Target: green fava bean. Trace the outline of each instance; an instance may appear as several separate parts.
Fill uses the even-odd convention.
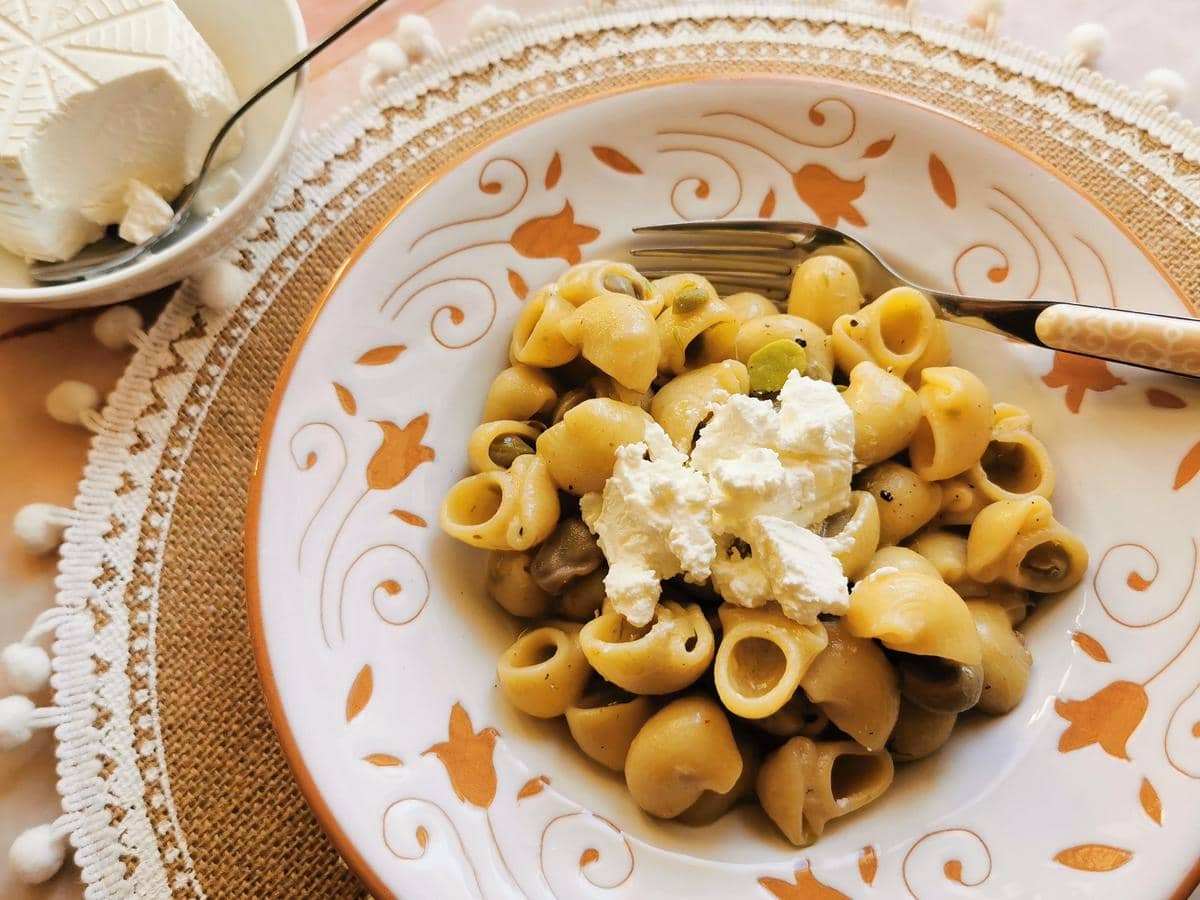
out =
[[[515,434],[504,434],[497,437],[491,444],[489,448],[489,457],[497,465],[505,469],[509,468],[518,456],[534,453],[534,449],[525,438]]]
[[[693,312],[709,301],[709,295],[702,285],[695,283],[689,283],[681,286],[676,292],[672,302],[672,307],[677,314],[685,314]]]
[[[781,390],[792,370],[804,372],[808,364],[807,355],[804,349],[792,340],[780,339],[767,344],[749,356],[747,363],[749,379],[749,388],[751,393],[775,393]]]

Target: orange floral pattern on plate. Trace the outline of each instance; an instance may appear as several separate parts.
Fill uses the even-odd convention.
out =
[[[582,261],[581,246],[595,241],[601,232],[593,227],[576,223],[574,210],[569,200],[564,202],[562,209],[553,215],[535,217],[518,226],[510,238],[510,243],[517,252],[529,258],[559,258],[572,265]]]

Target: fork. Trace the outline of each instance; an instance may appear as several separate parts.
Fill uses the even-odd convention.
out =
[[[705,220],[636,227],[634,233],[668,239],[665,246],[635,246],[629,253],[635,266],[649,279],[686,272],[706,277],[719,291],[752,290],[779,302],[787,299],[796,266],[814,254],[834,254],[852,260],[865,294],[872,299],[891,287],[908,286],[927,296],[938,318],[1004,335],[1032,345],[1172,374],[1200,378],[1200,319],[1115,309],[1053,299],[985,299],[946,292],[919,285],[901,276],[866,244],[834,228],[809,223],[760,220]]]

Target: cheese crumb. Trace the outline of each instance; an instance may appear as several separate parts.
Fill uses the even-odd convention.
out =
[[[709,578],[716,548],[710,528],[712,509],[708,486],[702,475],[687,466],[687,457],[673,447],[667,434],[655,423],[648,423],[643,441],[618,448],[613,475],[606,482],[602,493],[590,493],[581,498],[580,507],[585,524],[595,533],[610,568],[604,580],[607,599],[633,626],[649,624],[661,593],[661,581],[682,574],[688,580],[699,584]]]
[[[154,238],[163,232],[174,216],[174,210],[159,194],[146,184],[136,179],[130,179],[124,197],[126,210],[120,224],[118,234],[121,239],[133,245],[139,245]]]

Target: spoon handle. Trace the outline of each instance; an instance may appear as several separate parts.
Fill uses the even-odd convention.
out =
[[[1045,345],[1058,350],[1098,357],[1181,375],[1200,377],[1200,320],[1178,317],[1066,303],[1050,304],[1036,317],[1035,328],[1038,339]]]

